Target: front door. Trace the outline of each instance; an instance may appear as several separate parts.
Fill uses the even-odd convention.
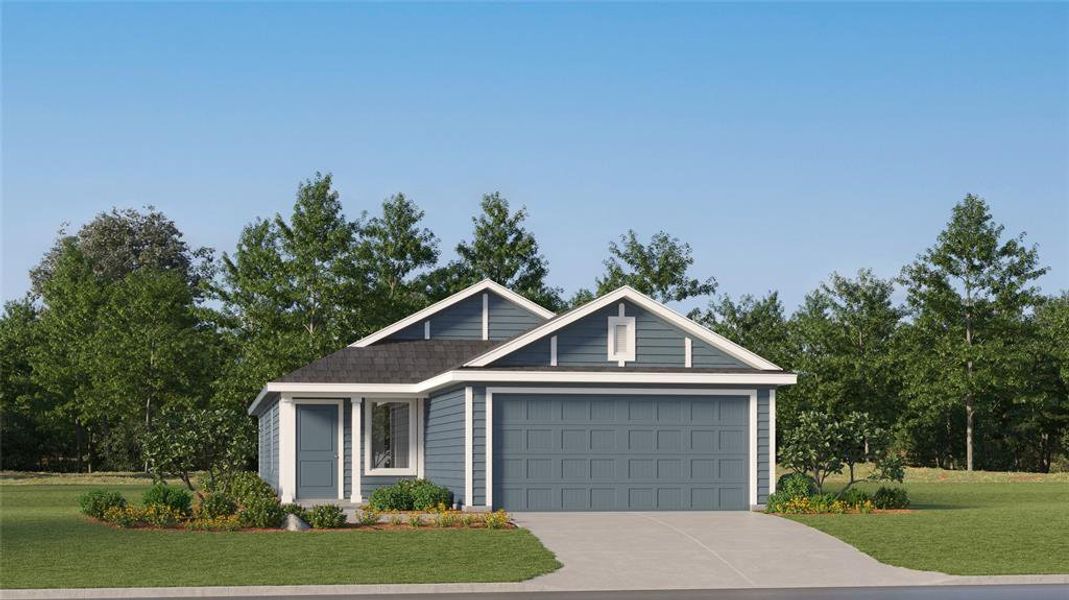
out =
[[[338,472],[339,446],[337,438],[338,426],[338,407],[332,404],[298,404],[296,413],[297,421],[297,496],[301,499],[334,499],[339,497],[338,480]]]

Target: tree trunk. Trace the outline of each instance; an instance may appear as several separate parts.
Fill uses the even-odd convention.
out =
[[[967,471],[973,471],[974,466],[973,451],[973,435],[974,405],[971,393],[966,399],[966,459]]]

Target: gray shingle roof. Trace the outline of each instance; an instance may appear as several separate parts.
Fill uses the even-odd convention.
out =
[[[468,360],[485,352],[498,345],[502,341],[466,340],[418,340],[381,343],[365,347],[347,347],[295,370],[275,380],[279,382],[314,383],[416,383],[443,372],[460,366]]]

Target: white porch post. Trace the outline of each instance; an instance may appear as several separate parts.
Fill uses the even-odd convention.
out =
[[[292,396],[282,395],[279,402],[279,479],[281,491],[281,500],[284,504],[293,502],[296,494],[296,411]]]
[[[352,485],[350,500],[354,503],[362,503],[361,473],[360,450],[363,438],[362,433],[362,398],[354,396],[350,398],[351,405],[351,451],[352,473],[351,477]]]

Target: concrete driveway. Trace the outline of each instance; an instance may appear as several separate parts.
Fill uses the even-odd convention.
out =
[[[784,518],[749,512],[653,512],[649,513],[522,513],[513,515],[518,524],[531,530],[564,563],[561,570],[527,582],[528,586],[548,590],[602,590],[696,588],[803,587],[932,585],[955,579],[945,574],[919,571],[885,565],[833,537]]]

